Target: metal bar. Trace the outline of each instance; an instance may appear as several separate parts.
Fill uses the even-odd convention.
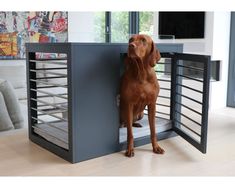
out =
[[[200,115],[201,117],[202,115],[203,114],[199,112],[183,104],[176,101],[175,103],[176,103],[194,112]]]
[[[61,120],[64,121],[66,121],[67,123],[68,120],[60,117],[53,114],[52,114],[45,112],[42,110],[30,107],[32,108],[30,109],[32,109],[38,112],[42,113],[42,114],[38,114],[38,116],[41,115],[40,116],[44,115],[48,115]]]
[[[171,74],[171,72],[165,71],[160,71],[156,70],[155,72],[160,73],[164,73]]]
[[[37,93],[30,91],[30,88],[37,88],[37,84],[33,82],[30,82],[30,79],[36,79],[36,73],[28,71],[31,69],[35,69],[36,67],[36,63],[32,62],[30,62],[30,59],[35,59],[36,57],[36,53],[34,52],[29,52],[27,48],[26,51],[27,49],[26,57],[27,55],[27,86],[28,84],[27,91],[27,98],[37,98]],[[33,120],[29,117],[33,117],[31,116],[37,117],[37,113],[35,111],[31,110],[31,107],[33,107],[37,108],[37,102],[33,101],[28,101],[28,119],[29,137],[31,140],[32,136],[32,132],[33,134],[32,125],[35,123],[37,123],[37,121]]]
[[[207,136],[208,122],[208,118],[209,100],[209,86],[210,82],[211,68],[210,64],[211,62],[209,55],[207,58],[207,63],[204,64],[204,69],[206,70],[203,77],[204,81],[203,88],[203,96],[202,115],[203,113],[202,119],[201,140],[201,144],[202,148],[201,148],[203,153],[206,153],[207,145]]]
[[[38,90],[34,89],[30,89],[31,91],[40,92],[38,93],[48,94],[49,96],[60,97],[58,98],[68,99],[68,97],[64,97],[63,95],[67,95],[67,93],[55,94],[53,94],[49,92]]]
[[[189,130],[198,136],[201,137],[201,135],[192,129],[188,127],[188,126],[181,122],[176,119],[175,120],[175,121]]]
[[[67,57],[62,57],[58,58],[38,58],[34,60],[44,60],[42,61],[46,60],[44,61],[51,61],[49,60],[56,61],[62,61],[60,60],[64,61],[62,60],[67,60]],[[65,56],[65,53],[58,53],[60,54],[64,54]],[[52,53],[55,54],[59,54],[57,53]]]
[[[184,85],[176,83],[176,85],[186,88],[199,93],[203,94],[203,91],[198,90]]]
[[[156,105],[167,107],[170,107],[170,105],[166,105],[161,103],[156,103]]]
[[[67,60],[44,60],[40,59],[42,60],[30,60],[30,62],[41,63],[49,64],[62,65],[67,65]]]
[[[30,79],[31,82],[41,83],[47,85],[53,85],[57,87],[60,87],[67,88],[67,85],[63,85],[54,83],[49,82],[51,83],[39,80]]]
[[[139,12],[129,12],[129,33],[131,34],[135,34],[139,33]]]
[[[171,66],[171,63],[163,63],[159,62],[156,64],[161,64],[165,65],[166,64],[170,64]]]
[[[66,67],[57,67],[53,68],[37,68],[34,70],[63,70],[68,68]]]
[[[176,93],[176,94],[186,98],[199,104],[202,105],[202,102],[196,100],[190,97],[184,95],[177,92]]]
[[[105,34],[105,41],[106,43],[110,43],[111,41],[111,12],[105,12],[105,32],[104,30]]]
[[[189,120],[193,122],[199,126],[201,127],[201,124],[191,118],[190,118],[184,114],[176,110],[176,114],[177,113],[181,115]]]
[[[197,81],[203,83],[203,80],[198,79],[188,76],[177,74],[177,76],[179,76],[190,79],[191,80]]]
[[[177,88],[176,81],[176,74],[178,61],[176,60],[175,55],[171,60],[171,65],[172,63],[171,70],[171,89],[170,106],[171,106],[170,111],[170,118],[172,121],[173,128],[175,126],[175,122],[173,121],[175,117],[175,112],[176,106],[175,102],[176,98],[176,92]]]
[[[160,90],[166,90],[171,91],[171,89],[170,88],[160,87]]]
[[[38,77],[35,79],[54,79],[67,78],[67,76],[54,76],[50,77]]]
[[[59,86],[38,86],[37,89],[42,89],[51,88],[55,88],[56,87],[57,88]]]
[[[157,116],[154,117],[165,120],[168,120],[169,122],[169,119],[163,117]]]
[[[31,100],[44,104],[58,108],[67,110],[67,108],[65,108],[62,106],[61,105],[60,107],[61,103],[57,103],[54,104],[43,101],[39,99],[30,98],[30,100]],[[63,104],[64,104],[63,102],[62,105]],[[57,105],[56,106],[56,104],[57,104]]]
[[[185,68],[199,71],[204,72],[204,69],[196,67],[183,65],[179,65],[177,66]]]
[[[200,150],[201,146],[199,142],[197,140],[190,136],[185,132],[179,128],[177,127],[173,127],[173,130],[179,135],[195,147]]]
[[[164,96],[159,95],[158,98],[172,99],[170,97]]]
[[[158,81],[169,82],[171,82],[171,80],[159,79],[158,80]]]
[[[67,110],[64,110],[56,108],[49,108],[45,109],[39,109],[53,114],[60,113],[67,112]]]
[[[164,115],[170,116],[170,114],[162,112],[156,111],[156,113]]]
[[[188,61],[196,62],[201,64],[205,64],[207,62],[208,56],[202,55],[193,54],[179,53],[175,53],[175,54],[179,60]]]
[[[51,74],[61,76],[67,76],[67,74],[60,73],[48,71],[45,72],[45,71],[38,70],[30,69],[31,72],[33,72],[45,74]]]

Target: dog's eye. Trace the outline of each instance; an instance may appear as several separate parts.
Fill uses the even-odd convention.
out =
[[[130,38],[129,41],[129,43],[132,43],[134,40],[134,38]]]
[[[145,38],[142,38],[141,41],[145,44],[147,42]]]

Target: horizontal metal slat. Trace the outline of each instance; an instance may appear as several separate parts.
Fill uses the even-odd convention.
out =
[[[38,68],[34,69],[38,71],[39,70],[45,70],[43,71],[50,70],[64,70],[68,68],[66,67],[52,67],[54,68],[51,67],[49,68]]]
[[[41,59],[39,60],[30,60],[30,62],[39,63],[51,64],[62,65],[67,65],[67,60],[66,59],[64,60],[59,59],[57,60]]]
[[[177,85],[191,90],[199,93],[203,94],[203,91],[198,90],[190,87],[188,86],[187,86],[177,83]]]
[[[158,80],[158,81],[167,82],[171,82],[171,80],[159,79]]]
[[[183,65],[178,65],[178,67],[180,67],[189,69],[196,70],[202,72],[204,72],[204,69],[196,67]]]
[[[184,126],[184,127],[192,132],[198,136],[201,137],[201,135],[195,131],[193,130],[189,127],[188,126],[181,122],[176,119],[173,119],[182,126]]]
[[[67,77],[67,74],[60,73],[56,72],[46,71],[34,69],[30,69],[31,72],[34,72],[44,74],[50,74],[59,76],[63,76]]]
[[[29,90],[34,91],[39,93],[48,94],[50,96],[61,98],[66,99],[68,99],[68,97],[64,97],[63,95],[67,95],[67,93],[55,94],[49,92],[36,89],[31,89]]]
[[[46,112],[42,110],[31,107],[32,110],[42,113],[43,114],[38,114],[38,116],[48,115],[63,121],[67,121],[66,122],[69,120],[60,117],[56,115],[49,113]]]
[[[170,114],[158,111],[155,112],[158,114],[160,114],[170,116]]]
[[[201,117],[202,115],[203,114],[199,112],[183,104],[176,101],[175,103],[176,103],[188,109],[189,110],[190,110],[200,115]]]
[[[54,86],[59,87],[67,88],[67,85],[64,85],[55,83],[49,82],[38,80],[30,79],[31,82],[42,83],[40,84],[50,85]]]
[[[164,90],[171,91],[171,89],[170,88],[160,87],[160,90]]]
[[[167,107],[170,107],[170,105],[168,105],[160,103],[156,103],[156,105]]]
[[[154,72],[159,73],[164,73],[171,74],[171,72],[167,71],[159,71],[157,70]]]
[[[181,115],[189,120],[193,122],[199,126],[201,127],[201,124],[191,118],[180,112],[176,110],[175,112]]]
[[[56,79],[67,78],[67,76],[53,76],[49,77],[37,77],[37,79]]]
[[[188,99],[197,103],[201,105],[202,105],[202,102],[196,100],[190,97],[184,95],[177,92],[176,93],[176,94]]]
[[[187,78],[191,80],[192,80],[203,83],[203,80],[198,79],[188,76],[178,74],[176,75],[184,78]]]
[[[57,108],[63,109],[66,110],[68,109],[62,106],[62,105],[66,103],[49,103],[45,101],[43,101],[39,99],[30,98],[30,100],[32,100],[43,104]]]
[[[159,95],[158,97],[160,98],[171,99],[170,97]]]

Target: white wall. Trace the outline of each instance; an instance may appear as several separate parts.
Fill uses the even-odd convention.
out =
[[[94,27],[94,12],[68,12],[68,19],[69,17],[68,26],[68,41],[71,42],[94,42],[94,38],[95,34]]]
[[[211,85],[211,94],[210,103],[211,109],[216,109],[221,108],[226,106],[227,98],[227,92],[228,76],[229,54],[230,31],[230,19],[231,15],[230,12],[214,12],[213,27],[212,47],[211,51],[212,59],[217,60],[221,60],[221,68],[220,72],[221,80],[218,82],[212,82]]]

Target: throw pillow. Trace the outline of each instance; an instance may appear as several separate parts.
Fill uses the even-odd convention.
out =
[[[4,98],[1,92],[0,93],[0,131],[4,131],[12,129],[14,129],[14,127],[12,123],[6,107]]]
[[[22,114],[21,111],[16,94],[15,94],[13,86],[8,81],[0,79],[0,91],[2,94],[4,98],[7,109],[10,117],[13,124],[16,129],[21,128],[24,126],[24,119]]]

